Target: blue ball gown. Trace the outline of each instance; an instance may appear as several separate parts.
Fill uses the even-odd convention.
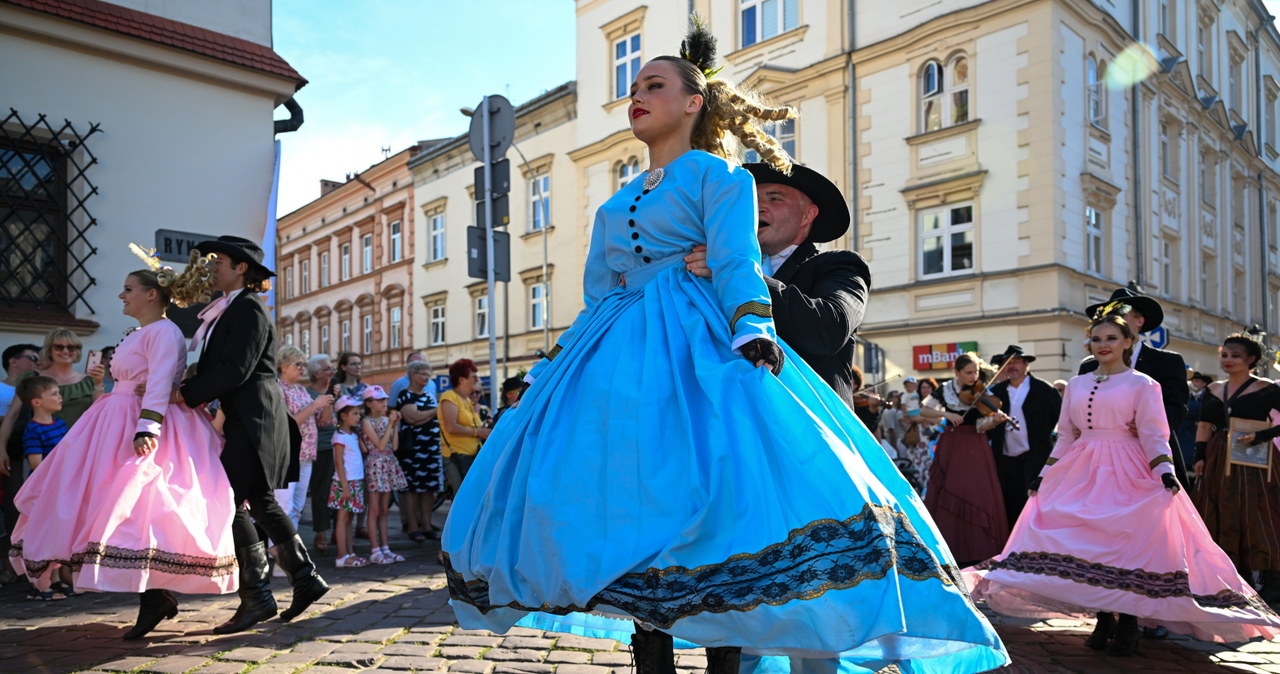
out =
[[[664,179],[650,190],[638,178],[604,203],[595,218],[584,276],[585,308],[552,351],[532,371],[535,382],[487,440],[452,507],[442,540],[452,605],[463,627],[503,632],[515,625],[628,641],[639,621],[701,646],[742,646],[752,668],[786,670],[754,655],[828,659],[829,671],[871,672],[896,662],[904,672],[979,672],[1009,663],[1000,638],[968,598],[954,561],[919,499],[875,440],[833,391],[786,346],[786,365],[779,377],[742,359],[735,348],[760,335],[775,340],[767,287],[760,276],[754,181],[748,172],[704,151],[688,151],[666,167]],[[705,241],[711,280],[687,273],[682,255]]]

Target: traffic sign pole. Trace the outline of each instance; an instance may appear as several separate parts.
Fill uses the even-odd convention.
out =
[[[497,372],[497,364],[495,307],[495,249],[493,233],[493,146],[491,140],[491,114],[490,97],[486,95],[482,102],[482,116],[484,151],[483,164],[485,179],[485,215],[487,296],[488,296],[487,308],[488,316],[487,320],[489,352],[490,380],[496,382]],[[489,395],[491,419],[497,415],[496,401],[498,397],[491,388]]]

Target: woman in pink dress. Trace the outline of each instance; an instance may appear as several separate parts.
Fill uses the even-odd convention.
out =
[[[140,639],[164,618],[177,616],[176,593],[229,593],[237,590],[237,569],[231,535],[232,490],[219,461],[223,441],[203,414],[169,400],[185,368],[187,345],[181,330],[164,316],[167,307],[187,286],[173,281],[172,269],[134,271],[126,277],[122,294],[123,313],[138,320],[140,327],[129,332],[118,346],[111,366],[116,385],[113,392],[97,399],[16,495],[15,502],[21,514],[13,534],[12,561],[40,590],[48,587],[50,570],[57,562],[72,566],[77,589],[142,593],[138,621],[123,638]]]
[[[1234,642],[1280,635],[1280,619],[1236,572],[1235,566],[1213,540],[1188,497],[1181,492],[1174,476],[1160,386],[1152,379],[1129,368],[1135,337],[1120,315],[1129,308],[1107,306],[1091,324],[1089,345],[1100,366],[1096,372],[1072,378],[1067,388],[1058,426],[1059,439],[1040,477],[1032,482],[1029,500],[1002,554],[964,572],[975,600],[984,599],[993,610],[1010,615],[1041,618],[1097,612],[1098,624],[1085,645],[1115,655],[1133,654],[1140,636],[1139,623],[1157,625],[1204,640]]]

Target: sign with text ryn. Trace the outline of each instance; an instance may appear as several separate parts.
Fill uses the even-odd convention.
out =
[[[978,347],[977,342],[970,341],[958,343],[913,346],[914,366],[916,370],[942,370],[951,368],[955,360],[960,354],[971,351],[976,352]]]

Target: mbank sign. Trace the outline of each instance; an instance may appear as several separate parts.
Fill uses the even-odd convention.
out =
[[[977,342],[968,342],[917,346],[913,347],[914,364],[915,370],[939,370],[950,369],[956,358],[963,353],[971,351],[976,352],[978,347]]]

